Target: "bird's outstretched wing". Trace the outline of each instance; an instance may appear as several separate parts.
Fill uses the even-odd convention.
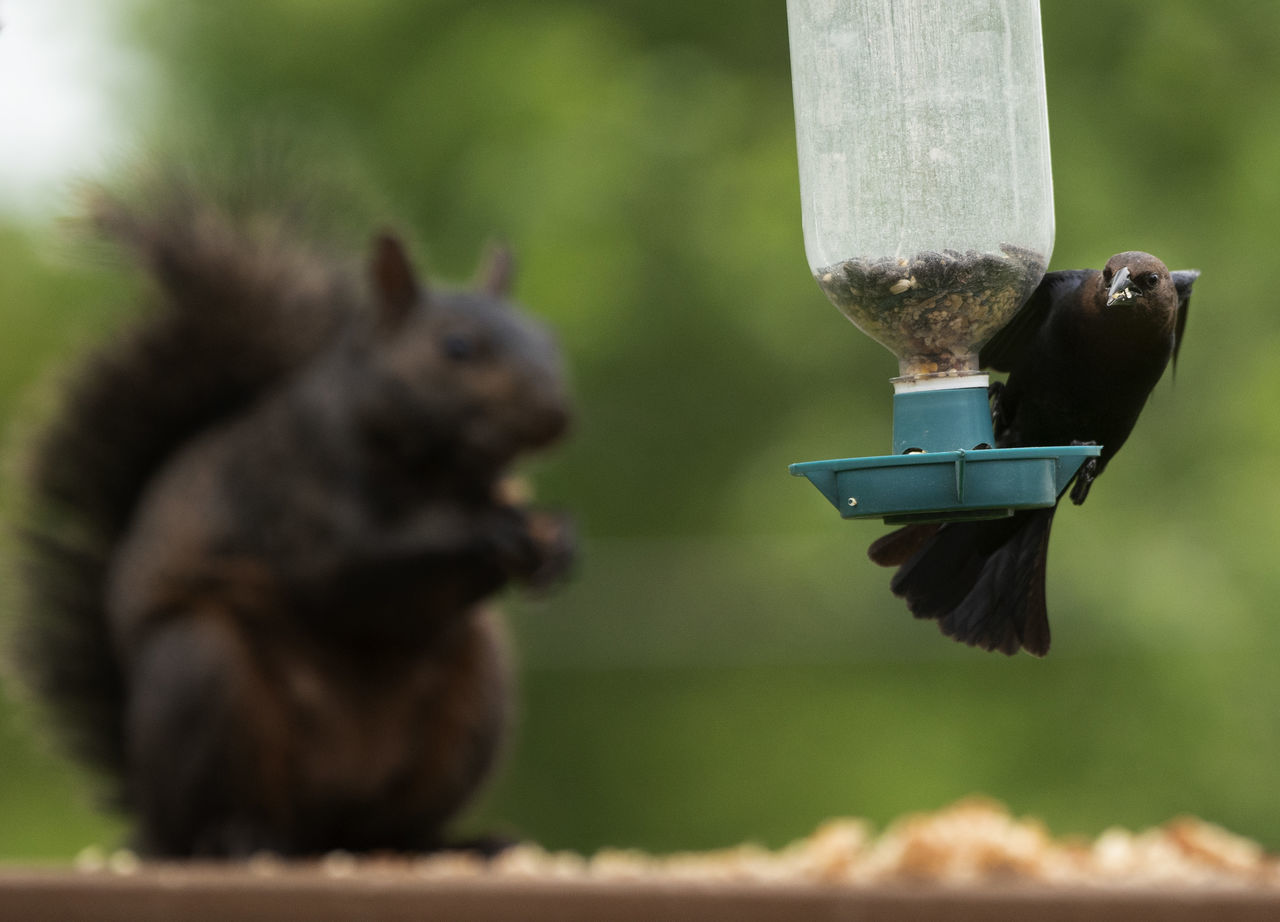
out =
[[[1052,305],[1069,290],[1078,286],[1091,274],[1091,270],[1062,270],[1047,273],[1026,302],[980,351],[979,363],[981,367],[1008,372],[1027,348],[1047,319]]]
[[[1175,373],[1178,354],[1185,330],[1189,308],[1192,286],[1201,273],[1197,270],[1179,270],[1170,272],[1178,295],[1178,303],[1175,328],[1172,361]]]

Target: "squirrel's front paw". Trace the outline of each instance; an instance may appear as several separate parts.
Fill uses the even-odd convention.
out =
[[[576,555],[576,531],[569,515],[536,509],[528,514],[528,535],[534,546],[536,565],[533,570],[524,576],[524,581],[532,586],[541,588],[551,584],[566,576],[570,570]]]
[[[536,587],[546,586],[565,574],[573,558],[574,532],[567,516],[540,510],[507,507],[496,511],[501,525],[489,531],[488,540],[497,552],[498,564],[507,578]]]

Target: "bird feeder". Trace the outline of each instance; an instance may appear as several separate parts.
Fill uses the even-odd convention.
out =
[[[794,463],[790,472],[808,478],[847,518],[882,517],[891,522],[1000,517],[1017,509],[1052,506],[1096,445],[995,449],[986,375],[979,370],[979,350],[1019,309],[1043,277],[1054,239],[1054,215],[1038,0],[788,0],[787,6],[805,247],[810,268],[821,289],[848,320],[895,355],[892,455]]]

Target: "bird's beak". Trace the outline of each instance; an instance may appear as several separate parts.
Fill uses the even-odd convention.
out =
[[[1122,267],[1114,276],[1108,291],[1106,302],[1106,306],[1110,307],[1122,301],[1128,301],[1138,297],[1140,291],[1132,281],[1127,267]]]

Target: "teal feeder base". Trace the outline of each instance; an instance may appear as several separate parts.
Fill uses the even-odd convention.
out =
[[[1053,506],[1084,462],[1101,454],[1101,446],[1089,445],[994,448],[985,374],[965,378],[900,387],[894,397],[894,455],[794,463],[788,468],[793,475],[807,477],[845,518],[882,518],[890,524],[997,518],[1011,515],[1015,510]]]
[[[1017,509],[1053,506],[1085,460],[1100,454],[1100,446],[1056,446],[1046,447],[948,451],[803,462],[790,465],[791,474],[808,478],[845,518],[883,518],[891,524],[914,522],[993,518],[1009,515]]]

